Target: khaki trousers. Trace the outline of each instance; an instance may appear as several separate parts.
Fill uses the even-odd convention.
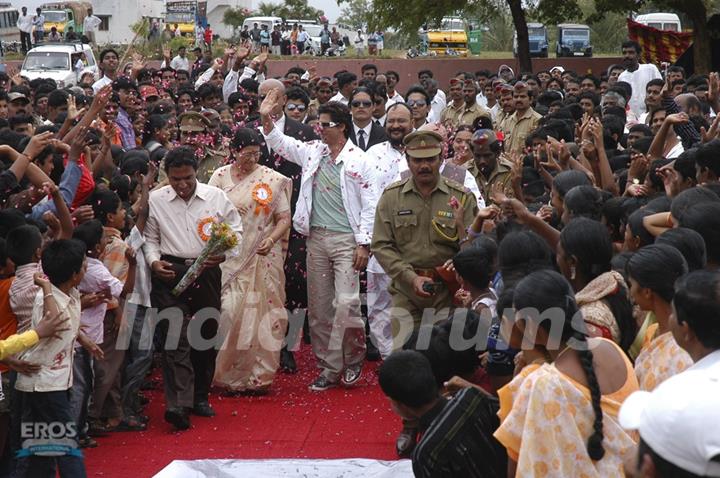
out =
[[[359,274],[353,267],[353,256],[356,245],[353,233],[334,232],[321,229],[312,229],[306,243],[307,249],[307,267],[309,323],[313,351],[318,361],[318,367],[322,369],[321,374],[331,381],[337,381],[344,368],[362,363],[366,351],[364,322],[360,313]]]

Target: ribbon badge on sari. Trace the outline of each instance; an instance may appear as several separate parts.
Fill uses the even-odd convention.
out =
[[[271,213],[271,209],[269,205],[272,203],[273,197],[272,189],[268,184],[261,182],[254,186],[252,193],[252,198],[257,204],[254,211],[254,215],[259,215],[262,210],[267,215]]]

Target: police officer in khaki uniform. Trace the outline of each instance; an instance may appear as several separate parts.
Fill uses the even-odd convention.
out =
[[[393,307],[392,316],[395,348],[400,348],[413,330],[419,327],[423,312],[427,308],[442,309],[450,306],[452,299],[449,289],[442,281],[435,268],[442,265],[459,251],[461,243],[466,239],[466,227],[472,223],[477,212],[475,196],[462,185],[440,174],[442,143],[442,136],[432,131],[415,131],[404,138],[406,158],[412,175],[388,186],[379,200],[376,213],[371,251],[391,279],[390,291],[393,297]],[[462,217],[456,221],[452,203],[453,197],[457,200]]]
[[[198,158],[197,181],[207,184],[215,169],[225,164],[229,154],[220,150],[213,149],[213,145],[209,136],[203,137],[205,135],[210,135],[212,124],[208,118],[199,112],[191,111],[187,111],[179,116],[180,141],[182,145],[189,146],[196,149],[201,148],[204,153]]]
[[[475,132],[472,138],[471,145],[478,174],[475,178],[478,184],[478,187],[486,200],[491,201],[491,191],[493,186],[497,183],[501,183],[504,192],[507,197],[515,197],[512,185],[512,162],[504,158],[502,151],[502,145],[494,131],[487,129],[482,129]]]
[[[393,331],[393,347],[399,350],[413,331],[420,327],[425,309],[432,309],[431,315],[433,322],[447,318],[452,301],[450,290],[440,277],[436,269],[459,252],[462,244],[468,244],[466,229],[472,222],[477,212],[475,196],[459,183],[440,174],[442,159],[442,137],[434,131],[420,130],[406,136],[404,140],[406,158],[411,175],[387,187],[378,202],[371,246],[371,251],[391,280],[389,288],[392,298],[391,322]],[[402,457],[408,457],[417,443],[418,422],[404,420],[402,430],[396,440],[396,451]]]

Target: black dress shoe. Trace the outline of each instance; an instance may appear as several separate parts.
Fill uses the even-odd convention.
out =
[[[186,410],[178,407],[179,408],[168,408],[165,413],[164,418],[167,422],[173,425],[176,429],[181,430],[186,430],[190,428],[190,420],[188,414]]]
[[[396,450],[399,457],[404,458],[410,457],[417,443],[417,439],[418,429],[403,427],[399,435],[396,440]]]
[[[282,347],[280,355],[280,367],[284,372],[292,374],[297,373],[297,365],[292,352],[285,347]]]
[[[203,401],[195,404],[192,409],[192,413],[199,416],[206,417],[214,417],[216,413],[207,401]]]

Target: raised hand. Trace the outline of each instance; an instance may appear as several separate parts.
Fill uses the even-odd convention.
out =
[[[260,116],[270,116],[279,104],[279,92],[275,89],[271,89],[268,93],[263,101],[260,106],[259,110]]]
[[[54,133],[50,131],[46,131],[46,132],[33,136],[23,152],[23,154],[32,159],[36,158],[45,147],[49,145],[54,137]]]
[[[689,116],[683,112],[679,112],[681,113],[676,113],[668,115],[665,119],[665,121],[672,125],[679,124],[684,124],[689,122]]]

